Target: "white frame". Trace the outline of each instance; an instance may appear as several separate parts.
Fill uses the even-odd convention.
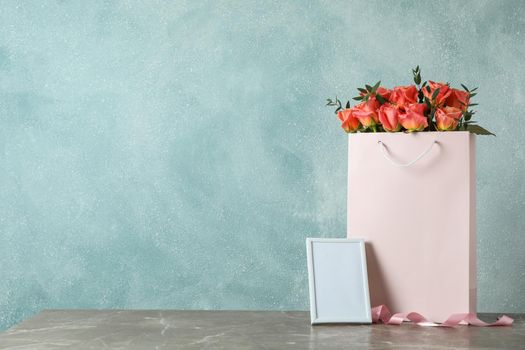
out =
[[[369,291],[366,259],[365,246],[364,240],[360,239],[328,238],[306,238],[308,270],[310,305],[311,324],[334,323],[372,323]],[[319,317],[316,292],[316,286],[314,266],[314,245],[323,243],[359,244],[360,248],[361,274],[363,279],[362,283],[363,289],[358,289],[357,293],[361,293],[363,297],[362,301],[365,305],[366,314],[360,315],[348,315],[348,317]],[[344,299],[340,301],[344,304]],[[348,276],[354,278],[356,276]]]

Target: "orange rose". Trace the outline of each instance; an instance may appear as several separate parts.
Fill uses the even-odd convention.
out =
[[[433,106],[440,106],[444,104],[447,98],[451,95],[452,91],[447,84],[441,83],[437,83],[429,80],[427,85],[422,89],[424,96],[430,100]],[[432,98],[433,94],[439,88],[439,92],[435,99]]]
[[[372,96],[379,95],[385,99],[385,100],[389,100],[391,92],[392,91],[383,87],[378,87],[375,94],[372,94]],[[361,91],[360,92],[359,94],[362,96],[366,95],[366,93]]]
[[[379,109],[378,116],[379,114],[379,120],[383,127],[385,131],[392,132],[396,132],[400,130],[401,126],[399,122],[399,110],[391,105],[383,104]]]
[[[417,103],[418,93],[416,86],[412,85],[408,86],[401,86],[395,87],[390,95],[390,102],[398,106],[398,107],[402,107],[409,104]]]
[[[383,87],[379,87],[376,91],[376,94],[378,94],[386,100],[389,100],[391,95],[391,90],[389,90]]]
[[[360,122],[364,127],[374,127],[379,121],[377,111],[380,105],[378,101],[377,101],[375,97],[370,97],[368,101],[362,103],[354,107],[355,109],[353,114]]]
[[[406,109],[407,112],[410,111],[424,116],[426,111],[428,109],[426,104],[424,103],[415,103],[407,106]]]
[[[448,106],[457,108],[463,110],[461,111],[466,111],[468,107],[469,101],[469,94],[468,92],[452,88],[451,90],[451,94],[449,96],[446,100],[446,105]]]
[[[351,109],[346,109],[339,111],[337,115],[340,120],[341,120],[342,124],[342,128],[348,133],[357,131],[359,127],[359,120],[353,115],[354,109],[349,108]]]
[[[428,127],[428,122],[427,118],[424,114],[426,109],[426,105],[417,103],[407,106],[405,113],[400,114],[400,123],[408,132],[421,131]]]
[[[438,130],[445,131],[455,130],[456,129],[461,118],[463,113],[461,109],[455,107],[451,107],[447,106],[448,107],[438,108],[435,113],[436,125]]]

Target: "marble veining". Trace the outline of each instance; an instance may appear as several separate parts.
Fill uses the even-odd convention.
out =
[[[33,350],[68,349],[109,349],[113,350],[128,349],[314,349],[450,349],[525,349],[525,315],[513,315],[516,323],[511,327],[480,328],[463,326],[451,329],[418,326],[407,324],[400,326],[370,325],[323,325],[311,327],[308,312],[230,311],[122,310],[46,310],[0,334],[0,349],[29,349]],[[484,314],[480,316],[487,320],[495,320],[496,314]]]

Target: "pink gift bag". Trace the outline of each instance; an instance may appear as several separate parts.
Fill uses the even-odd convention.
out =
[[[365,239],[371,299],[372,306],[385,304],[394,312],[418,312],[435,322],[443,322],[450,314],[476,312],[476,216],[475,135],[468,132],[450,132],[390,133],[361,133],[349,135],[348,160],[348,215],[347,232],[348,238],[361,238]]]

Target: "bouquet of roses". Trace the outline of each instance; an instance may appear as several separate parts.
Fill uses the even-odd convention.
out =
[[[351,108],[349,100],[343,109],[340,99],[327,99],[327,106],[336,106],[335,112],[342,123],[342,127],[347,133],[360,132],[389,132],[450,131],[459,130],[470,131],[477,134],[492,134],[486,130],[476,125],[472,117],[476,112],[469,108],[478,105],[470,101],[476,95],[477,88],[469,89],[461,83],[463,90],[451,88],[449,83],[440,83],[432,81],[426,81],[421,84],[421,72],[419,66],[412,70],[415,85],[399,86],[389,89],[380,86],[380,81],[373,86],[367,85],[363,88],[358,88],[359,96],[352,99],[361,102]]]

